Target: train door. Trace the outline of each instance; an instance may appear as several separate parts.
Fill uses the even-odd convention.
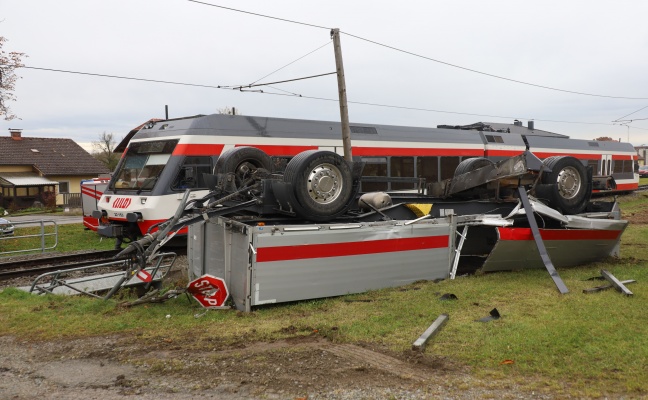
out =
[[[599,175],[605,176],[609,176],[612,175],[612,155],[608,154],[603,154],[601,157],[601,167],[599,171]]]

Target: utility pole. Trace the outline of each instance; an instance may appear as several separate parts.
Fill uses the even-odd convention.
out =
[[[342,129],[342,137],[345,160],[351,162],[352,160],[351,141],[346,91],[344,71],[339,33],[339,28],[331,29],[331,36],[333,40],[337,74],[340,112]]]

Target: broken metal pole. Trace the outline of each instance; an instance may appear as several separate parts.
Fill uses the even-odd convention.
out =
[[[434,336],[445,324],[449,318],[449,314],[441,314],[423,334],[414,342],[412,346],[412,350],[423,352],[426,345],[430,338]]]
[[[602,276],[609,282],[619,291],[623,294],[627,296],[632,296],[633,294],[630,290],[625,287],[623,283],[606,270],[603,269],[600,271]]]
[[[547,270],[561,294],[565,294],[570,292],[556,270],[549,256],[543,241],[536,221],[534,216],[532,207],[527,196],[525,188],[521,186],[518,188],[519,196],[525,211],[526,216],[530,226],[534,239],[542,260]]]
[[[583,289],[583,293],[587,293],[585,294],[599,292],[605,290],[615,287],[614,285],[610,284],[604,284],[606,285],[601,285],[596,287]],[[620,282],[624,285],[632,283],[636,283],[636,280],[625,280]]]

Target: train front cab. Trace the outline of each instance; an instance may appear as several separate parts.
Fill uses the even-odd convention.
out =
[[[116,169],[106,191],[99,201],[96,215],[101,221],[97,231],[100,235],[116,239],[116,247],[120,247],[122,243],[132,241],[146,234],[149,230],[154,231],[156,225],[166,220],[175,213],[178,203],[187,188],[197,189],[191,194],[193,198],[207,194],[207,186],[202,175],[212,173],[215,156],[201,154],[197,151],[187,151],[186,147],[178,146],[179,139],[160,139],[162,140],[131,141]]]

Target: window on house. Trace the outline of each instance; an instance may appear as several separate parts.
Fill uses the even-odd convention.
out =
[[[59,193],[69,193],[70,182],[66,181],[59,181]]]

